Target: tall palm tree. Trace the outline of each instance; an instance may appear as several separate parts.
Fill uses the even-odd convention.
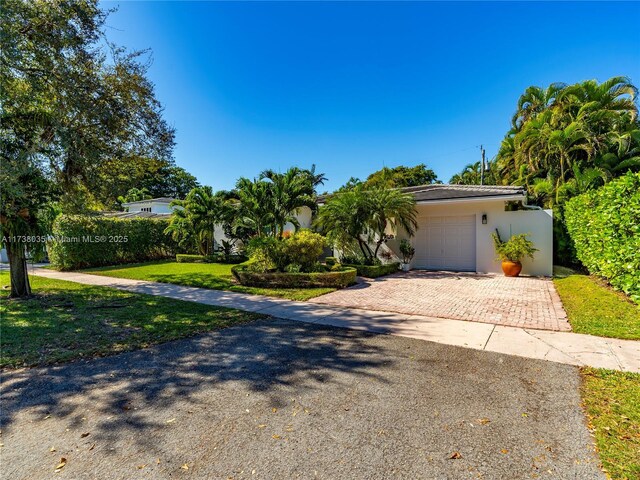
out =
[[[318,208],[315,199],[315,183],[324,179],[323,175],[316,177],[315,173],[308,170],[302,170],[293,166],[284,173],[278,173],[272,170],[266,170],[261,174],[260,179],[268,183],[271,194],[271,203],[274,226],[274,236],[282,236],[286,223],[292,223],[296,228],[300,226],[296,216],[300,209],[305,206],[314,211]]]
[[[552,105],[556,99],[567,86],[563,83],[557,82],[551,84],[545,89],[535,86],[528,87],[523,95],[519,98],[516,112],[512,119],[512,124],[515,129],[519,130],[523,124]]]
[[[237,181],[235,192],[237,200],[235,202],[236,213],[235,226],[254,230],[258,236],[262,236],[274,233],[273,228],[275,218],[273,212],[274,208],[270,185],[267,183],[257,179],[252,180],[245,178],[241,178]]]

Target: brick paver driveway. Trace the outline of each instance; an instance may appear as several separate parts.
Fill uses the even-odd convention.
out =
[[[399,273],[376,279],[363,279],[355,286],[315,298],[309,302],[333,305],[454,319],[528,328],[567,331],[571,329],[560,300],[550,279],[533,277],[508,278],[501,275],[443,272],[412,271],[408,273]]]

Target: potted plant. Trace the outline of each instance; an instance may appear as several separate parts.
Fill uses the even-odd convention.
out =
[[[406,239],[402,239],[399,246],[400,252],[403,258],[403,262],[401,265],[401,269],[406,272],[410,271],[410,265],[411,261],[415,254],[415,247]]]
[[[511,236],[509,240],[505,242],[501,240],[499,233],[496,228],[496,232],[492,234],[493,239],[497,256],[502,263],[502,269],[505,275],[509,277],[517,277],[520,273],[522,269],[521,260],[526,256],[533,258],[533,254],[539,250],[533,247],[533,242],[527,239],[527,234],[519,234]]]

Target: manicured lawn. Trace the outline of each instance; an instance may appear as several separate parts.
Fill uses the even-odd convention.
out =
[[[174,261],[163,261],[140,264],[103,267],[84,270],[83,272],[115,277],[159,282],[221,290],[286,298],[292,300],[304,301],[314,297],[335,291],[335,288],[296,288],[277,289],[246,287],[236,283],[231,272],[232,265],[228,264],[206,263],[178,263]]]
[[[9,273],[0,273],[0,306],[2,346],[0,353],[0,367],[15,367],[42,365],[82,358],[107,355],[140,348],[208,331],[258,319],[261,315],[154,296],[124,292],[109,288],[83,285],[75,283],[30,276],[34,295],[27,299],[8,299],[9,291],[4,287],[9,285]]]
[[[615,480],[640,479],[640,374],[620,372],[600,369],[584,368],[582,372],[583,380],[582,391],[583,403],[589,419],[590,428],[594,431],[597,446],[604,470]]]
[[[562,273],[554,278],[554,283],[567,313],[570,324],[575,332],[601,336],[625,339],[640,339],[640,306],[633,303],[622,293],[613,290],[598,280],[592,277],[575,273],[564,268]]]

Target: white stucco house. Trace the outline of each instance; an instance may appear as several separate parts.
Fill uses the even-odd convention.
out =
[[[145,213],[164,214],[171,214],[175,207],[171,207],[170,203],[176,199],[165,197],[160,197],[162,198],[157,198],[137,201],[124,203],[121,205],[125,208],[126,212],[133,213],[141,212]]]
[[[491,234],[497,229],[504,241],[514,234],[527,233],[538,250],[532,260],[528,258],[523,259],[523,275],[551,276],[553,269],[553,220],[552,211],[526,206],[526,189],[518,186],[493,186],[430,184],[401,189],[415,197],[418,220],[418,230],[412,239],[403,231],[387,232],[394,236],[384,247],[396,260],[400,260],[399,243],[404,238],[408,238],[417,251],[410,266],[415,269],[459,271],[485,273],[501,273],[500,263],[496,258]],[[158,198],[122,204],[128,211],[115,214],[120,217],[140,216],[151,217],[169,217],[174,207],[170,207],[171,198]],[[307,207],[302,207],[295,216],[302,228],[310,228],[312,224],[312,211]],[[227,239],[221,226],[217,226],[214,232],[216,242]],[[506,205],[515,203],[522,206],[516,210],[510,209]],[[284,230],[294,231],[294,225],[289,222]],[[320,206],[326,199],[326,195],[318,198]]]
[[[433,184],[402,189],[415,197],[418,217],[418,229],[414,237],[409,239],[417,251],[411,263],[412,268],[434,270],[465,271],[483,273],[501,273],[501,264],[496,258],[491,233],[497,229],[502,239],[507,240],[513,234],[527,233],[538,250],[533,259],[523,259],[523,275],[551,276],[553,268],[553,222],[552,211],[526,206],[526,192],[523,187]],[[410,238],[403,232],[391,232],[395,237],[386,244],[400,259],[399,243],[402,238]],[[507,202],[520,202],[522,208],[512,211],[507,208]]]

